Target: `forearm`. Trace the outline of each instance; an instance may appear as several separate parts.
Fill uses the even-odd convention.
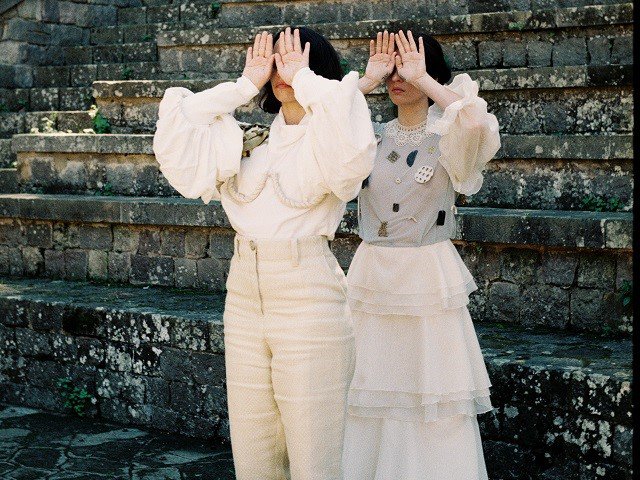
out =
[[[257,88],[247,77],[241,76],[236,82],[223,82],[213,87],[186,97],[183,100],[183,111],[189,120],[196,124],[208,124],[212,122],[215,116],[233,112],[236,108],[249,102],[259,91]]]
[[[436,80],[427,73],[426,73],[412,83],[443,109],[444,110],[452,103],[463,98],[463,97],[452,91],[445,86],[436,81]]]

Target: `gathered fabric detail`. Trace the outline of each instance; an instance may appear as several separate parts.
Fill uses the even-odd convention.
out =
[[[253,191],[248,194],[243,194],[238,191],[237,184],[237,175],[232,176],[225,182],[224,187],[226,191],[233,200],[239,203],[250,203],[258,197],[266,185],[267,181],[271,180],[275,192],[278,199],[285,205],[292,208],[305,209],[311,208],[323,202],[330,193],[324,193],[313,197],[307,201],[300,201],[289,198],[284,192],[279,180],[279,174],[276,172],[267,172],[261,179],[256,186]]]
[[[463,97],[449,105],[444,110],[435,103],[429,107],[426,130],[441,136],[438,147],[441,154],[439,161],[447,171],[457,192],[467,195],[472,195],[480,190],[483,183],[483,171],[486,165],[495,155],[501,146],[498,120],[494,114],[488,113],[486,100],[478,96],[479,86],[467,73],[455,75],[453,80],[446,88]]]
[[[362,242],[355,254],[348,273],[349,288],[348,295],[352,310],[389,315],[410,315],[414,316],[433,315],[441,311],[459,308],[469,303],[469,294],[478,288],[471,274],[450,239],[438,243],[415,247],[397,247],[379,246]]]
[[[491,383],[468,307],[469,294],[478,287],[450,239],[438,243],[415,247],[394,247],[373,245],[362,242],[357,250],[348,273],[348,294],[356,341],[356,366],[348,397],[348,411],[353,415],[410,421],[429,422],[459,414],[475,415],[492,410],[490,395]]]
[[[414,422],[432,422],[440,419],[462,414],[472,416],[489,412],[493,410],[489,388],[483,388],[475,390],[441,394],[388,391],[371,391],[351,388],[348,395],[348,410],[350,414],[363,417],[384,418],[390,418],[396,420]]]

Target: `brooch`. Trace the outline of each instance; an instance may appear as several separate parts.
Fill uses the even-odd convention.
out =
[[[416,181],[417,182],[422,184],[428,182],[426,181],[430,180],[433,175],[434,171],[433,167],[425,165],[424,165],[417,171],[414,177]]]

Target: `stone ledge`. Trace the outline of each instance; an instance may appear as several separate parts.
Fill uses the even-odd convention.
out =
[[[633,3],[625,3],[610,5],[598,5],[534,11],[519,11],[462,15],[455,15],[443,18],[410,20],[373,20],[342,23],[313,24],[309,26],[331,40],[361,38],[370,38],[378,32],[385,29],[396,31],[402,28],[411,28],[417,31],[428,31],[433,35],[449,35],[453,33],[483,33],[509,31],[544,30],[572,27],[580,27],[602,25],[629,24],[633,22]],[[160,33],[157,38],[158,47],[221,45],[226,44],[246,44],[255,34],[256,27],[232,27],[227,28],[169,31]],[[284,28],[284,25],[266,25],[259,28],[270,29]]]
[[[227,409],[224,387],[222,296],[200,295],[196,292],[162,288],[139,288],[89,284],[76,282],[0,278],[0,351],[5,359],[0,370],[0,401],[54,409],[58,406],[52,380],[62,375],[86,385],[101,405],[122,404],[123,408],[115,415],[107,408],[96,413],[125,424],[145,425],[176,432],[176,423],[158,421],[163,417],[150,414],[156,410],[173,412],[192,426],[184,433],[193,436],[211,435],[211,431],[202,427],[215,425],[219,436],[228,440]],[[475,323],[475,327],[491,379],[493,412],[479,417],[484,441],[502,443],[545,465],[572,462],[625,476],[607,475],[601,478],[624,479],[630,467],[632,352],[632,341],[584,334],[561,333],[496,324]],[[23,394],[31,390],[40,392],[37,396]],[[180,391],[180,399],[168,393]],[[537,470],[541,465],[527,465]]]
[[[531,89],[543,89],[622,86],[632,85],[633,65],[595,65],[589,66],[526,67],[474,70],[468,72],[473,79],[478,81],[481,91]],[[197,92],[213,87],[220,83],[235,79],[215,79],[211,80],[102,80],[93,82],[93,96],[98,99],[115,98],[161,98],[167,88],[178,86]],[[379,86],[371,94],[386,94],[385,87]]]
[[[502,134],[501,138],[502,146],[494,158],[499,159],[513,158],[518,159],[575,159],[590,160],[633,159],[632,134],[590,135],[511,135]],[[11,146],[12,152],[45,152],[119,154],[142,154],[153,155],[153,134],[83,134],[56,132],[57,133],[17,134],[12,137]]]
[[[459,207],[457,216],[458,226],[457,239],[473,242],[526,245],[539,245],[551,247],[630,250],[632,246],[632,212],[618,212],[556,211],[465,207]],[[215,227],[231,228],[228,219],[219,202],[212,202],[207,206],[200,200],[173,197],[157,198],[141,197],[76,195],[0,194],[0,217],[73,222],[91,222],[144,225]],[[350,204],[338,230],[338,235],[357,235],[357,222],[355,205]]]

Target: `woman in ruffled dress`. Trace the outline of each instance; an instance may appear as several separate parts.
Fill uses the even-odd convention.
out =
[[[248,49],[243,76],[195,94],[184,87],[168,87],[160,104],[153,147],[161,171],[173,187],[184,197],[220,200],[235,233],[223,319],[227,391],[231,440],[236,475],[239,480],[342,479],[342,451],[348,387],[353,374],[355,343],[346,295],[346,278],[328,246],[344,214],[346,202],[356,197],[363,181],[372,170],[376,144],[367,103],[359,88],[357,71],[343,77],[337,54],[326,39],[309,29],[286,29],[275,44],[267,31],[257,35],[253,46]],[[260,105],[266,112],[277,113],[267,140],[243,158],[243,132],[231,113],[262,90]]]
[[[475,194],[483,183],[482,170],[500,147],[497,117],[487,112],[487,103],[478,96],[478,85],[466,74],[456,75],[448,86],[451,75],[438,42],[429,35],[417,35],[418,45],[411,32],[381,33],[371,43],[370,59],[359,87],[366,94],[385,81],[391,101],[397,106],[399,117],[384,125],[375,123],[379,143],[374,169],[364,183],[358,198],[359,235],[362,239],[348,271],[348,293],[356,338],[356,367],[349,393],[344,456],[345,480],[468,480],[488,478],[476,415],[492,410],[489,388],[491,384],[468,309],[469,294],[478,288],[451,240],[455,235],[456,193]]]

